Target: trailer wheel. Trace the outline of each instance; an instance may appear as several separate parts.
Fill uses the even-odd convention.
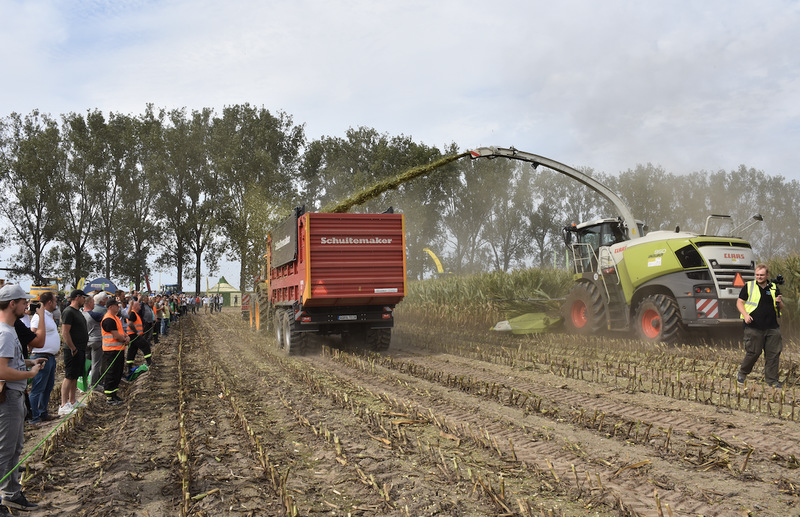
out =
[[[604,328],[605,322],[605,309],[599,288],[594,284],[586,282],[579,282],[572,289],[567,297],[562,313],[564,318],[566,330],[570,333],[589,335],[595,334]]]
[[[640,339],[650,342],[672,342],[678,338],[683,328],[679,310],[676,300],[670,296],[659,294],[645,297],[637,307],[634,322],[635,331]]]
[[[283,328],[284,350],[287,355],[301,355],[305,352],[306,338],[306,334],[296,330],[291,311],[285,311],[283,319],[284,326]]]
[[[391,342],[391,328],[380,328],[378,329],[368,329],[366,336],[366,344],[369,349],[379,352],[388,350]]]
[[[273,317],[273,325],[275,333],[275,337],[278,349],[284,349],[284,337],[283,310],[278,309],[274,312]]]

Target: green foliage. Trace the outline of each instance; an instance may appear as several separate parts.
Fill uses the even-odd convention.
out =
[[[557,299],[564,298],[572,284],[572,276],[567,271],[547,269],[523,269],[506,273],[498,271],[464,276],[446,275],[433,279],[409,282],[407,295],[402,303],[402,310],[467,325],[490,326],[500,320],[530,312],[545,312],[557,310],[561,302]]]
[[[150,104],[142,115],[104,114],[98,110],[62,115],[61,123],[37,111],[0,118],[0,183],[7,198],[0,211],[6,224],[0,242],[14,249],[17,270],[33,276],[61,276],[73,282],[91,272],[138,284],[152,266],[174,268],[179,279],[191,273],[198,287],[201,271],[213,271],[223,254],[242,263],[240,283],[245,289],[258,270],[267,232],[294,206],[305,204],[310,212],[321,209],[381,212],[390,206],[405,214],[408,278],[421,280],[433,267],[423,248],[435,249],[447,271],[463,274],[492,270],[506,271],[526,265],[563,264],[563,226],[616,215],[606,201],[585,186],[545,168],[534,169],[510,160],[457,160],[465,155],[454,142],[440,149],[365,127],[350,128],[343,137],[328,136],[306,143],[304,126],[287,114],[243,104],[225,107],[219,114],[210,109],[157,110]],[[737,233],[751,241],[758,256],[776,260],[776,270],[793,270],[791,253],[800,248],[800,212],[793,209],[800,201],[800,182],[742,166],[735,170],[677,175],[649,163],[614,175],[582,168],[625,198],[634,215],[654,229],[679,227],[700,233],[709,213],[731,214],[733,223],[718,230],[729,233],[759,210],[765,222]],[[799,297],[787,285],[787,298],[797,305]]]
[[[13,268],[36,279],[46,276],[52,266],[45,261],[47,249],[56,239],[59,230],[60,212],[57,194],[63,186],[61,179],[64,173],[65,157],[56,120],[35,110],[25,118],[13,112],[0,126],[0,181],[5,199],[0,205],[0,211],[10,225],[6,232],[12,244],[18,246],[19,251]]]
[[[239,285],[242,290],[252,288],[252,278],[258,273],[268,231],[278,224],[299,198],[292,180],[297,179],[300,151],[305,142],[303,126],[295,126],[291,117],[282,112],[274,114],[264,108],[257,108],[246,104],[225,107],[221,116],[213,120],[213,135],[210,157],[219,174],[218,189],[221,196],[221,209],[218,214],[228,252],[228,258],[241,261]]]

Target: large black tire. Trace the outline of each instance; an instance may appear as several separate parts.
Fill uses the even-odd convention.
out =
[[[593,335],[606,328],[606,320],[605,307],[601,293],[597,285],[586,282],[578,282],[571,290],[562,309],[566,329],[569,333],[585,335]]]
[[[253,304],[255,304],[256,327],[259,331],[264,330],[268,331],[273,323],[271,311],[271,305],[267,293],[263,292],[260,287],[257,287],[255,292],[251,298],[251,310],[253,310]]]
[[[295,323],[290,311],[285,311],[283,318],[283,336],[284,344],[283,348],[286,355],[302,355],[305,351],[307,338],[306,334],[297,330]]]
[[[368,329],[366,335],[366,344],[367,348],[377,352],[385,351],[389,349],[391,338],[391,328],[382,328],[378,329]]]
[[[633,326],[635,331],[640,340],[651,342],[675,342],[680,336],[684,330],[677,301],[670,296],[659,294],[644,297],[636,308]]]
[[[276,342],[278,349],[284,349],[284,325],[283,321],[284,317],[284,311],[278,308],[273,314],[273,327],[274,329]]]

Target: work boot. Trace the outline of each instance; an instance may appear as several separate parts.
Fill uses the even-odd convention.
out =
[[[11,498],[2,497],[2,503],[4,507],[25,511],[29,511],[39,508],[38,504],[32,503],[27,500],[24,494],[20,491],[16,496]]]

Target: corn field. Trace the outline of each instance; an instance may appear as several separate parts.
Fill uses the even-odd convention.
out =
[[[571,274],[567,271],[554,269],[527,269],[506,273],[498,271],[467,276],[444,276],[434,279],[409,282],[409,292],[402,305],[402,311],[422,315],[426,318],[441,318],[458,325],[476,326],[485,328],[501,320],[529,312],[558,312],[562,300],[566,295],[572,284]]]

